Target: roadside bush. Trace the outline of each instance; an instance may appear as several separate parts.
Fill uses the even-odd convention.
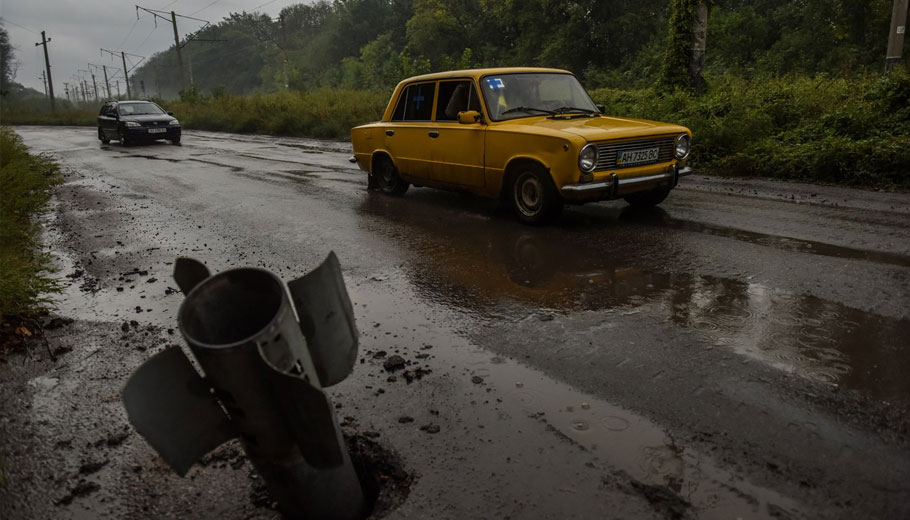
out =
[[[609,114],[679,123],[691,128],[694,134],[693,164],[708,173],[737,176],[756,176],[819,181],[853,186],[910,189],[910,172],[906,166],[910,157],[910,72],[905,67],[886,75],[865,76],[853,79],[795,76],[755,78],[750,80],[729,76],[709,78],[709,90],[702,98],[679,92],[661,98],[651,89],[626,90],[600,89],[591,92],[596,101],[605,105]]]
[[[46,294],[56,289],[57,285],[47,274],[50,268],[50,258],[41,250],[40,237],[40,227],[35,218],[44,209],[51,195],[53,186],[61,181],[58,166],[49,158],[29,154],[20,137],[7,127],[0,127],[0,192],[2,199],[0,206],[0,322],[4,322],[10,316],[30,316],[43,309],[49,301]]]

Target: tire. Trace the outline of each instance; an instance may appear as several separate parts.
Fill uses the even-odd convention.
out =
[[[395,196],[401,196],[408,190],[409,184],[401,179],[393,163],[387,157],[377,158],[374,164],[371,174],[376,187],[385,194]]]
[[[637,192],[624,196],[625,201],[632,206],[638,208],[646,208],[656,206],[666,199],[672,188],[666,187],[647,191]]]
[[[550,222],[561,213],[563,204],[549,175],[543,168],[537,165],[521,165],[514,177],[514,179],[509,187],[509,201],[515,213],[521,221],[530,224],[544,224]]]
[[[181,139],[182,138],[178,137],[176,138],[171,140],[171,143],[174,145],[180,145]]]
[[[106,136],[101,128],[99,128],[98,131],[98,136],[100,141],[104,144],[109,144],[111,140],[108,138]]]
[[[122,146],[129,146],[130,142],[128,138],[124,135],[122,131],[121,130],[118,134],[119,136],[119,140]]]

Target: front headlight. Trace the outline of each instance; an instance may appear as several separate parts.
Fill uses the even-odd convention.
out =
[[[597,164],[598,153],[597,152],[597,147],[593,144],[589,144],[582,148],[579,154],[578,163],[580,170],[585,173],[593,171]]]
[[[173,119],[168,122],[169,126],[179,126],[179,122],[177,119]]]
[[[677,138],[675,146],[675,154],[676,158],[681,160],[687,158],[690,152],[690,137],[686,134],[682,134]]]
[[[126,121],[125,123],[125,127],[132,128],[137,128],[142,126],[139,123],[130,121]]]

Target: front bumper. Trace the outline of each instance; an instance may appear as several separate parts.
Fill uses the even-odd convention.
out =
[[[622,196],[625,192],[636,191],[640,188],[647,185],[659,186],[668,185],[672,188],[676,186],[680,177],[692,174],[694,170],[690,167],[679,168],[674,164],[668,172],[624,178],[620,178],[616,173],[612,173],[609,179],[600,181],[564,185],[560,190],[564,198],[570,201],[577,200],[586,202],[600,200],[613,199]]]
[[[131,128],[125,127],[120,131],[128,138],[136,140],[147,140],[168,139],[166,140],[179,139],[181,136],[181,127],[149,127]],[[164,128],[165,132],[158,132],[150,133],[149,130],[159,130]]]

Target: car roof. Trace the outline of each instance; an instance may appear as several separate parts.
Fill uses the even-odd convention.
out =
[[[494,74],[535,73],[552,73],[573,74],[568,70],[550,68],[525,67],[503,67],[499,68],[487,68],[469,69],[441,72],[420,75],[408,78],[402,81],[402,83],[408,83],[418,81],[428,81],[441,79],[471,77],[478,79],[483,76]]]

